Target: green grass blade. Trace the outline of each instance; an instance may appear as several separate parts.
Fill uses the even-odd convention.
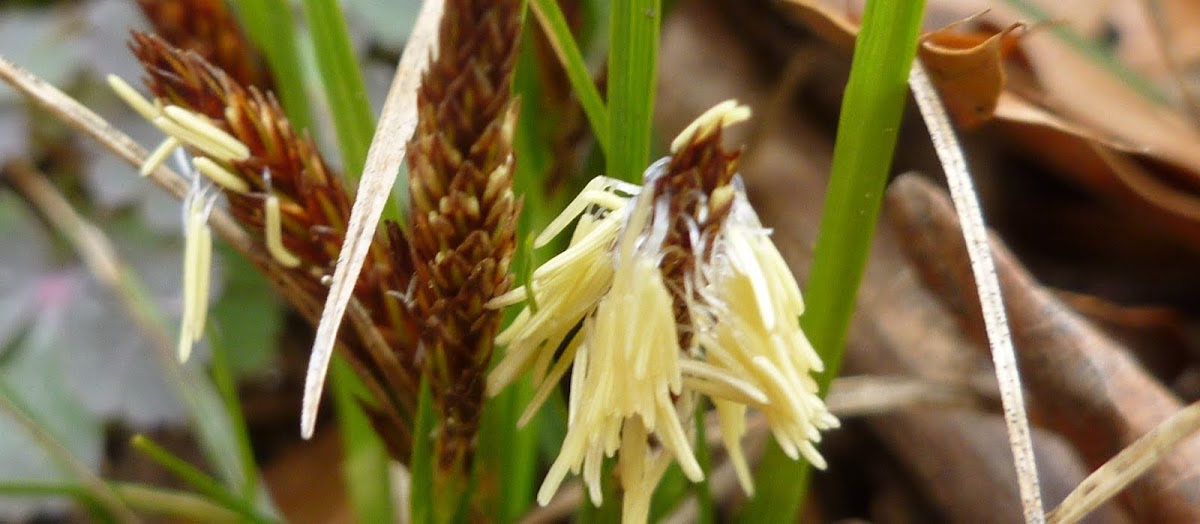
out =
[[[875,0],[867,4],[842,107],[830,179],[808,285],[806,314],[800,319],[809,338],[825,362],[826,372],[817,378],[823,395],[840,368],[847,332],[880,209],[883,191],[888,179],[900,121],[906,101],[908,73],[913,60],[924,7],[924,0]],[[807,487],[808,471],[807,463],[789,460],[772,440],[754,477],[758,493],[741,515],[743,522],[795,522]]]
[[[588,119],[601,150],[607,156],[611,137],[609,115],[581,52],[580,48],[572,33],[564,15],[556,0],[530,0],[530,7],[547,37],[566,72],[569,81]]]
[[[356,522],[394,522],[395,513],[392,503],[392,495],[389,468],[390,460],[385,445],[375,431],[358,398],[366,395],[365,389],[349,365],[340,357],[335,356],[331,368],[331,379],[333,398],[337,409],[345,453],[343,471]]]
[[[237,393],[237,385],[228,361],[227,348],[219,331],[215,329],[209,329],[208,337],[209,345],[212,350],[212,361],[211,365],[213,381],[223,401],[227,415],[233,426],[232,433],[237,442],[238,456],[241,463],[243,478],[241,489],[242,498],[247,504],[254,505],[258,488],[258,472],[245,419]]]
[[[312,120],[298,47],[298,42],[291,10],[288,0],[252,0],[232,2],[240,17],[244,29],[255,46],[262,51],[276,83],[275,90],[291,123],[296,129],[313,131]]]
[[[118,496],[132,508],[145,514],[192,522],[225,523],[246,522],[246,517],[194,494],[144,485],[119,483],[111,485]]]
[[[242,516],[197,495],[190,493],[140,484],[110,482],[108,484],[118,498],[124,502],[132,509],[140,513],[171,518],[191,522],[240,522],[244,520]],[[96,505],[89,492],[78,485],[67,483],[14,483],[0,482],[0,496],[9,497],[42,497],[53,496],[70,497],[85,505]]]
[[[0,416],[8,416],[24,428],[58,465],[74,476],[80,483],[83,490],[105,511],[117,522],[138,522],[137,518],[128,507],[97,474],[93,472],[83,463],[46,428],[11,389],[5,381],[0,380]]]
[[[304,0],[303,4],[305,17],[310,27],[317,65],[322,81],[325,96],[331,111],[347,179],[355,183],[361,177],[366,157],[375,129],[375,121],[360,67],[353,50],[342,10],[337,0]]]
[[[409,464],[411,481],[410,500],[410,520],[412,524],[433,524],[433,442],[433,432],[436,426],[436,418],[433,407],[432,395],[427,380],[423,377],[420,386],[418,398],[418,409],[413,438],[412,456]]]
[[[660,0],[612,0],[610,15],[610,41],[608,93],[610,131],[608,164],[609,176],[631,182],[639,182],[649,162],[660,24],[662,13]]]
[[[131,445],[201,494],[220,506],[237,513],[250,522],[269,522],[269,520],[257,514],[251,505],[237,496],[215,479],[170,452],[143,435],[138,434],[131,439]]]

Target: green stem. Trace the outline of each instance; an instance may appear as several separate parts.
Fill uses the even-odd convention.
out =
[[[611,137],[609,115],[577,43],[563,13],[556,0],[531,0],[529,4],[563,67],[574,92],[578,97],[602,152],[607,156]]]
[[[610,151],[608,162],[610,177],[638,183],[649,161],[660,25],[662,14],[661,0],[613,0],[611,4],[610,46],[608,88]]]
[[[422,377],[418,398],[418,407],[413,438],[412,456],[410,462],[411,485],[410,496],[410,520],[412,524],[433,524],[433,455],[432,434],[436,426],[436,418],[433,407],[431,391],[426,378]]]
[[[185,482],[200,493],[226,508],[237,513],[250,522],[268,522],[268,520],[257,514],[251,504],[239,498],[231,492],[222,484],[194,466],[181,459],[143,435],[138,434],[131,439],[132,446]]]
[[[247,0],[231,2],[239,14],[249,37],[258,49],[262,50],[275,83],[274,88],[292,125],[299,131],[307,130],[312,131],[312,121],[299,54],[293,17],[287,0]]]
[[[210,328],[208,334],[209,345],[212,350],[212,373],[213,381],[224,403],[227,415],[233,426],[232,431],[237,442],[238,456],[242,466],[243,480],[242,487],[242,498],[247,504],[254,505],[258,488],[258,473],[248,430],[237,392],[237,384],[228,362],[227,349],[219,330]]]
[[[305,17],[311,30],[317,65],[320,72],[325,96],[331,110],[347,179],[355,183],[362,175],[368,150],[375,131],[375,122],[362,74],[351,44],[343,12],[337,0],[304,0],[303,5]]]
[[[907,79],[915,53],[924,7],[924,0],[872,0],[867,3],[842,106],[830,179],[815,250],[815,256],[808,282],[807,311],[800,322],[826,365],[826,372],[817,378],[823,395],[840,370],[846,336],[881,206],[883,191],[888,179],[900,121],[907,96]],[[773,441],[768,447],[755,477],[758,494],[741,515],[743,522],[793,522],[799,513],[808,482],[808,464],[790,460]]]
[[[20,402],[18,398],[4,381],[0,380],[0,412],[6,413],[29,433],[40,446],[61,466],[75,476],[87,493],[118,522],[127,523],[135,523],[141,521],[132,511],[100,477],[95,474],[41,424],[34,417]]]
[[[358,391],[366,391],[349,364],[339,356],[335,356],[332,363],[330,379],[345,450],[343,471],[357,522],[393,522],[395,513],[392,503],[392,495],[389,468],[390,460],[386,447],[374,429],[360,402]]]
[[[190,493],[138,484],[109,482],[108,485],[119,499],[132,509],[142,513],[193,522],[243,522],[242,516],[208,500]],[[83,503],[90,504],[95,502],[91,494],[85,489],[75,484],[51,483],[0,483],[0,495],[8,497],[37,497],[54,496],[71,497]]]

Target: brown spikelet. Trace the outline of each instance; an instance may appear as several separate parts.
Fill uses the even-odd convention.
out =
[[[195,52],[208,62],[220,68],[238,84],[268,90],[272,88],[271,79],[261,57],[249,43],[224,0],[138,0],[139,7],[158,35],[175,47]]]
[[[180,51],[156,36],[134,32],[130,47],[145,69],[144,81],[160,103],[175,105],[200,114],[248,147],[250,154],[244,161],[218,162],[250,188],[244,193],[224,190],[232,214],[246,229],[265,242],[265,201],[272,195],[280,200],[283,246],[301,261],[292,270],[319,304],[328,292],[321,279],[333,272],[350,214],[352,197],[341,183],[341,177],[326,164],[310,137],[297,135],[273,95],[252,87],[246,88],[193,52]],[[396,354],[381,355],[368,351],[360,333],[346,332],[342,340],[352,364],[377,398],[374,416],[382,434],[398,436],[389,445],[397,460],[408,460],[409,426],[416,409],[417,379],[411,365],[416,330],[393,291],[403,292],[409,285],[412,271],[404,259],[394,259],[386,254],[405,247],[402,239],[378,234],[356,288],[356,298],[368,309],[377,330]]]
[[[720,126],[703,136],[697,136],[673,154],[664,174],[654,181],[654,193],[658,198],[666,197],[669,201],[669,231],[663,245],[663,255],[660,267],[666,285],[672,296],[681,349],[689,350],[693,348],[694,336],[683,327],[693,325],[688,301],[700,299],[691,288],[697,263],[705,263],[712,255],[712,248],[730,211],[733,202],[730,187],[741,154],[741,150],[727,151],[721,145],[722,132]]]
[[[440,425],[435,447],[440,472],[464,472],[471,462],[483,399],[486,372],[500,320],[499,312],[485,308],[484,303],[508,290],[512,282],[508,270],[515,247],[515,230],[520,204],[511,190],[514,165],[512,141],[518,106],[509,93],[519,37],[521,0],[448,0],[440,27],[438,55],[423,77],[418,96],[419,122],[409,149],[410,189],[412,207],[411,250],[396,257],[411,256],[416,269],[412,313],[423,320],[418,355],[431,387]]]

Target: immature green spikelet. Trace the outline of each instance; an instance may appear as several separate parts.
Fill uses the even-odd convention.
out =
[[[155,97],[149,102],[117,77],[109,77],[110,84],[136,109],[169,137],[148,160],[142,171],[149,172],[175,148],[185,147],[198,178],[192,183],[209,207],[217,191],[227,198],[231,215],[270,253],[272,270],[287,272],[298,281],[306,297],[294,306],[315,322],[327,291],[325,280],[332,274],[350,216],[352,196],[341,183],[341,176],[328,166],[310,138],[294,130],[273,95],[239,83],[194,52],[180,50],[156,36],[135,32],[129,45],[145,69],[144,81]],[[362,333],[345,329],[340,340],[351,363],[375,398],[372,414],[378,430],[385,435],[394,458],[404,461],[410,456],[408,423],[415,415],[418,378],[412,367],[416,328],[394,292],[408,289],[412,272],[405,257],[392,259],[390,252],[408,250],[402,241],[380,232],[374,241],[355,293],[392,353],[383,355],[370,351]],[[193,241],[192,228],[204,235],[204,207],[189,195],[189,247]],[[197,305],[184,311],[185,329],[201,322],[204,301],[185,297],[185,303]],[[200,338],[198,331],[181,336],[181,358],[191,347],[182,343],[190,336]]]
[[[515,249],[515,233],[520,205],[511,188],[514,170],[513,137],[518,105],[509,92],[519,39],[522,4],[520,0],[447,0],[441,22],[437,55],[424,75],[418,95],[419,122],[408,151],[411,222],[409,239],[415,275],[410,307],[413,316],[424,321],[419,335],[418,358],[431,387],[438,423],[435,451],[439,471],[462,473],[471,464],[484,396],[486,374],[501,313],[483,306],[494,297],[508,291],[512,281],[508,268]]]

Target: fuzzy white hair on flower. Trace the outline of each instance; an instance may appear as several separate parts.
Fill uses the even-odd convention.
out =
[[[803,457],[819,469],[826,465],[815,446],[822,431],[839,425],[820,399],[813,375],[824,366],[798,325],[803,303],[798,284],[747,200],[740,178],[731,173],[704,195],[693,189],[673,190],[667,177],[673,159],[704,141],[719,141],[719,130],[750,117],[750,109],[728,100],[710,109],[680,133],[671,146],[672,155],[651,165],[642,187],[602,177],[592,180],[535,241],[540,248],[576,222],[568,248],[535,270],[528,284],[490,301],[488,307],[500,308],[533,298],[496,341],[507,346],[502,360],[488,378],[488,393],[494,395],[530,369],[538,389],[519,422],[526,423],[571,369],[567,436],[537,496],[539,504],[547,504],[568,473],[581,473],[593,504],[602,503],[600,470],[603,459],[617,454],[627,523],[646,520],[652,491],[671,462],[677,462],[688,479],[699,482],[704,476],[692,452],[692,408],[698,394],[708,395],[716,408],[723,438],[743,489],[752,494],[751,474],[740,446],[748,407],[762,412],[781,447],[793,459]],[[683,224],[686,251],[695,268],[671,282],[663,272],[664,248],[676,224]],[[696,215],[675,217],[682,200],[694,205]]]

